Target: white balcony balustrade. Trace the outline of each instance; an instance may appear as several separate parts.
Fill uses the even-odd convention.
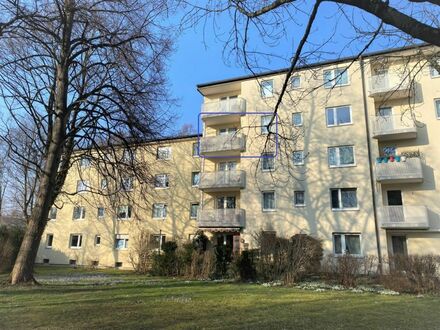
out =
[[[390,74],[386,74],[374,75],[369,78],[369,96],[374,98],[378,98],[395,99],[407,97],[411,91],[411,85],[409,77],[406,75]]]
[[[246,172],[241,170],[230,170],[228,171],[206,172],[201,174],[199,189],[207,192],[218,191],[231,191],[243,189],[245,188]]]
[[[416,157],[412,158],[408,158],[404,161],[396,162],[398,161],[383,163],[376,163],[375,166],[376,181],[382,183],[412,183],[423,182],[424,177],[423,176],[422,163],[420,158]]]
[[[246,137],[242,134],[227,134],[223,135],[202,137],[200,140],[200,155],[206,156],[213,155],[211,156],[221,155],[225,155],[231,153],[241,152],[245,151],[246,145]]]
[[[404,118],[400,115],[392,115],[388,116],[378,116],[372,117],[371,121],[372,129],[372,137],[377,139],[381,141],[391,140],[408,139],[413,139],[417,137],[417,127],[412,119]]]
[[[385,206],[378,208],[378,215],[381,227],[385,229],[429,229],[429,221],[427,209],[425,206],[406,206]]]
[[[199,212],[198,217],[198,226],[201,228],[240,228],[244,227],[245,223],[245,209],[204,209]]]

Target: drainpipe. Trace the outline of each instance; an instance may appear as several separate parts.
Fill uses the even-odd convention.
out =
[[[360,61],[361,79],[362,85],[363,103],[365,123],[367,139],[367,151],[369,163],[370,180],[372,195],[373,212],[375,228],[376,241],[378,257],[378,265],[379,273],[382,274],[383,272],[382,256],[380,240],[379,234],[380,234],[379,230],[377,213],[376,196],[376,192],[374,179],[373,166],[373,160],[371,154],[370,130],[369,127],[369,119],[367,102],[366,87],[365,81],[364,60],[362,55],[359,60]]]

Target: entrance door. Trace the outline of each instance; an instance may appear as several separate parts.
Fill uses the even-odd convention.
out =
[[[403,204],[402,195],[401,190],[389,190],[388,192],[387,190],[387,195],[388,205],[391,206],[402,206]]]
[[[402,235],[398,235],[394,236],[395,235],[391,236],[392,244],[393,255],[398,256],[406,256],[407,254],[407,247],[406,236]]]

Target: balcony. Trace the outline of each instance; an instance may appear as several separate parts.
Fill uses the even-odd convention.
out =
[[[201,117],[205,124],[210,125],[222,124],[235,123],[239,123],[241,118],[246,111],[246,100],[241,98],[234,98],[204,103],[203,102],[201,111],[202,113]]]
[[[198,227],[203,228],[243,228],[245,223],[245,209],[209,209],[207,210],[200,210],[198,217]]]
[[[427,209],[425,206],[386,206],[378,208],[378,215],[381,227],[385,229],[429,229],[429,221]]]
[[[417,128],[413,120],[411,119],[404,118],[400,115],[393,115],[389,116],[376,116],[372,118],[372,137],[380,141],[396,140],[407,139],[415,139],[417,136]]]
[[[369,78],[369,96],[378,99],[388,99],[386,100],[405,98],[409,96],[411,91],[411,85],[410,80],[408,76],[402,77],[401,75],[393,74],[384,74],[380,75],[376,75]]]
[[[232,153],[237,153],[245,151],[246,142],[245,141],[245,136],[242,134],[229,134],[225,135],[211,136],[201,138],[200,143],[200,155],[207,156],[223,156]]]
[[[416,157],[412,158],[408,158],[404,161],[396,162],[398,161],[383,163],[376,163],[376,181],[382,183],[414,183],[423,182],[423,175],[421,159]]]
[[[234,191],[239,190],[245,188],[245,184],[246,172],[239,170],[232,170],[228,171],[222,171],[202,173],[200,178],[199,189],[200,189],[206,192],[227,191]]]

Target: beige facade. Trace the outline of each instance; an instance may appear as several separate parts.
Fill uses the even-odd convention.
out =
[[[82,263],[98,259],[100,265],[113,266],[117,261],[127,265],[130,241],[139,225],[154,233],[163,232],[167,239],[186,239],[199,228],[211,234],[217,243],[230,246],[232,251],[254,247],[254,235],[261,230],[275,231],[280,235],[289,237],[297,233],[306,233],[321,239],[326,253],[366,255],[378,255],[378,244],[383,257],[389,253],[435,253],[440,247],[440,224],[439,175],[436,170],[440,167],[440,118],[440,79],[421,54],[437,51],[430,46],[370,54],[361,59],[350,58],[303,67],[294,73],[278,110],[270,134],[266,131],[287,72],[281,71],[199,85],[198,90],[204,97],[201,116],[203,134],[200,138],[200,157],[193,157],[192,148],[198,137],[166,141],[173,149],[173,158],[162,167],[158,161],[161,171],[170,172],[170,187],[162,190],[152,188],[145,198],[145,211],[139,211],[132,220],[122,221],[115,218],[99,220],[92,216],[97,206],[87,192],[73,197],[58,210],[57,219],[48,224],[38,256],[38,263],[48,258],[50,263],[67,263],[70,259]],[[72,220],[73,205],[78,202],[77,198],[88,200],[91,210],[85,220]],[[167,203],[167,217],[160,221],[151,217],[151,203]],[[84,240],[80,249],[69,248],[71,233],[83,233]],[[129,240],[127,249],[116,249],[115,235],[125,235]],[[190,203],[200,203],[197,221],[190,218]],[[191,186],[191,173],[201,170],[199,187]],[[45,234],[54,234],[52,249],[45,248]],[[102,242],[99,247],[95,246],[94,236],[100,234]],[[68,181],[72,184],[77,181],[71,174]]]

